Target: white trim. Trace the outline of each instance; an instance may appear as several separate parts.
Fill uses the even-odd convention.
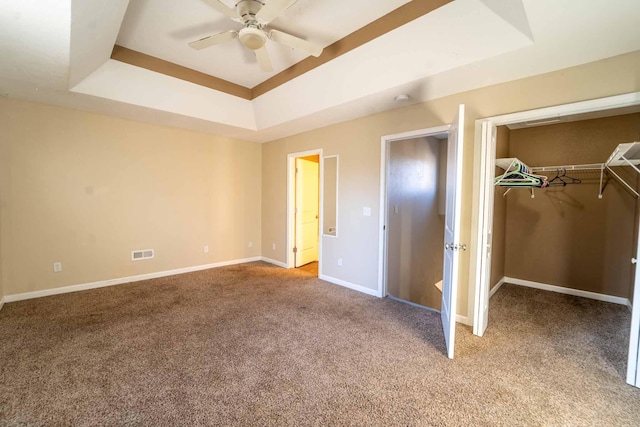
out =
[[[490,290],[489,295],[489,299],[493,297],[494,295],[505,282],[506,284],[506,278],[504,277],[502,278],[501,278],[499,282]]]
[[[602,301],[618,304],[629,306],[631,304],[628,298],[620,297],[597,293],[581,290],[570,288],[547,284],[526,280],[508,277],[504,277],[504,281],[511,284],[554,292]]]
[[[386,298],[415,307],[438,313],[440,313],[440,311],[436,309],[426,306],[415,303],[410,301],[395,297],[391,295],[386,295]]]
[[[423,309],[437,313],[440,313],[440,311],[430,307],[425,306],[409,301],[394,297],[390,295],[388,295],[385,297],[398,302],[407,304],[411,306]],[[471,326],[468,317],[457,314],[456,317],[456,322]]]
[[[93,289],[152,279],[181,274],[232,265],[263,260],[260,256],[251,258],[239,259],[209,264],[164,271],[139,275],[93,282],[56,288],[10,295],[4,297],[4,302],[12,302],[61,294]]]
[[[490,120],[498,126],[528,121],[532,121],[563,117],[570,115],[588,113],[635,106],[640,104],[640,92],[636,92],[626,94],[584,101],[519,112],[496,116],[478,120],[480,122]]]
[[[263,256],[264,257],[260,257],[261,260],[268,263],[284,268],[288,268],[287,264],[283,262],[271,259]]]
[[[387,222],[388,215],[386,203],[386,173],[388,158],[388,148],[390,142],[421,137],[425,137],[448,133],[451,125],[444,125],[395,134],[381,136],[380,186],[379,232],[378,275],[378,295],[382,297],[387,294],[386,285],[386,239],[385,226]]]
[[[632,313],[633,311],[633,307],[632,302],[629,298],[627,301],[627,306],[628,310]]]
[[[369,288],[349,282],[329,276],[325,275],[319,275],[319,279],[341,286],[363,293],[371,296],[380,297],[377,290]]]
[[[5,298],[3,297],[1,298],[0,299],[0,310],[1,310],[5,302]]]
[[[491,286],[482,273],[482,263],[487,261],[484,255],[486,247],[481,246],[486,231],[483,227],[486,204],[493,204],[493,199],[485,194],[488,189],[480,187],[484,176],[493,171],[495,166],[493,162],[482,162],[482,156],[488,154],[485,150],[490,150],[495,161],[495,146],[492,141],[486,141],[485,135],[482,131],[482,124],[486,122],[497,126],[520,122],[555,118],[569,115],[608,110],[640,105],[640,92],[634,92],[625,94],[525,111],[484,118],[476,120],[474,144],[476,148],[474,155],[474,163],[472,205],[471,231],[473,239],[477,246],[471,248],[471,264],[469,270],[469,281],[470,285],[469,294],[473,299],[474,323],[478,322],[479,312],[487,301],[483,301],[483,293],[476,290],[481,286]],[[486,181],[485,186],[493,186],[493,181]],[[476,325],[474,325],[474,334],[479,335]],[[486,147],[487,142],[493,146]]]

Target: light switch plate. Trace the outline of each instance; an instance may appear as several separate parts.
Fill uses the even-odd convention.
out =
[[[371,208],[369,207],[364,207],[363,210],[363,216],[371,216]]]

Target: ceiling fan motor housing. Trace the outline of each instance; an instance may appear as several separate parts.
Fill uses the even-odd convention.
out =
[[[239,31],[238,36],[242,44],[249,49],[253,50],[257,50],[263,47],[266,41],[266,37],[264,33],[261,29],[261,24],[256,20],[255,15],[259,12],[263,5],[264,4],[256,0],[242,0],[236,4],[236,11],[244,21],[245,27]]]
[[[264,4],[256,0],[242,0],[237,3],[235,7],[238,14],[243,20],[245,24],[257,24],[255,16],[260,10]]]

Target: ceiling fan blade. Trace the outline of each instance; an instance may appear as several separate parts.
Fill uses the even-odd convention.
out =
[[[202,0],[220,12],[233,19],[242,22],[241,18],[235,10],[229,7],[225,4],[219,0]]]
[[[225,32],[205,37],[196,41],[190,42],[189,46],[197,50],[203,49],[208,47],[222,43],[226,41],[231,40],[238,37],[238,33],[234,30],[230,30]]]
[[[265,45],[259,49],[254,51],[256,55],[257,60],[262,71],[268,72],[272,72],[273,70],[272,64],[267,50]]]
[[[257,20],[263,24],[267,24],[276,18],[285,10],[298,0],[268,0],[265,5],[261,8],[255,16]]]
[[[271,30],[268,34],[270,39],[276,42],[283,44],[287,46],[305,51],[314,56],[318,57],[322,53],[323,49],[322,47],[316,44],[291,35],[277,30]]]

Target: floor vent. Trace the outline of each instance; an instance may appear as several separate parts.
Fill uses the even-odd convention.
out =
[[[148,250],[144,250],[132,251],[132,261],[154,258],[154,250],[152,249],[146,249]]]

